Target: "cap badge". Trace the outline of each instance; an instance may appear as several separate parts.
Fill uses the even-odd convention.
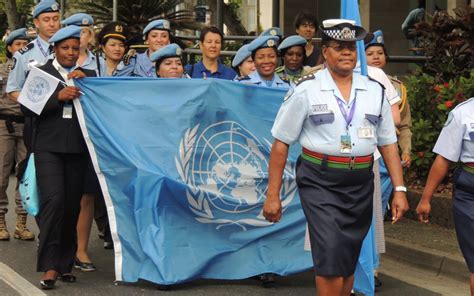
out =
[[[89,24],[89,20],[87,18],[83,18],[82,20],[82,24],[84,25],[88,25]]]
[[[351,39],[352,37],[352,30],[350,28],[346,27],[344,27],[341,31],[341,35],[343,39]]]
[[[123,27],[120,25],[116,25],[115,27],[115,31],[121,33],[123,32]]]
[[[57,4],[52,4],[51,7],[52,10],[58,10],[58,8]]]

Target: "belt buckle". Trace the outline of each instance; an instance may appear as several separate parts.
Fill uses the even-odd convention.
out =
[[[356,157],[352,156],[349,164],[349,169],[352,170],[354,169],[355,165],[355,158]]]

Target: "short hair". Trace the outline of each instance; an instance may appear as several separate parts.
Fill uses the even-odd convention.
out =
[[[316,16],[310,13],[301,12],[297,14],[294,21],[294,25],[295,29],[297,29],[302,25],[306,23],[312,24],[316,29],[317,31],[319,23],[318,22]]]
[[[222,42],[224,41],[224,37],[222,32],[216,27],[214,26],[209,26],[211,27],[206,27],[202,30],[201,31],[199,39],[202,42],[200,43],[204,42],[205,37],[208,33],[212,33],[217,34],[220,36]]]
[[[179,56],[173,56],[171,57],[164,57],[160,59],[155,62],[155,71],[158,77],[159,77],[158,74],[159,69],[162,63],[165,59],[177,57],[180,59],[183,67],[183,74],[187,72],[185,70],[183,58]]]

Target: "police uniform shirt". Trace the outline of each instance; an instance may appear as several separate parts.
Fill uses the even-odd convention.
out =
[[[100,70],[98,74],[99,74],[100,77],[117,76],[131,76],[132,70],[133,72],[133,68],[129,67],[126,66],[123,61],[120,61],[120,62],[114,70],[113,69],[112,75],[109,75],[108,72],[106,60],[104,57],[99,57]]]
[[[26,79],[26,76],[29,71],[29,64],[32,63],[44,64],[48,59],[50,57],[52,48],[49,43],[38,37],[23,48],[15,53],[13,59],[14,63],[8,79],[7,87],[6,91],[8,93],[16,91],[20,91]]]
[[[290,88],[290,84],[289,83],[284,81],[276,74],[274,74],[272,82],[272,83],[269,87],[267,84],[260,76],[257,71],[254,71],[246,77],[239,80],[239,82],[249,84],[257,85],[265,87],[276,88],[286,88],[286,89]]]
[[[193,65],[186,65],[185,68],[186,73],[190,75],[192,79],[193,78],[216,78],[221,79],[232,80],[236,77],[237,73],[232,69],[218,62],[218,67],[216,72],[212,73],[206,68],[202,61],[201,61]]]
[[[397,139],[390,106],[384,96],[380,85],[364,76],[354,72],[349,103],[345,102],[340,93],[328,70],[326,69],[315,74],[313,79],[303,82],[290,90],[276,117],[272,130],[272,135],[277,139],[290,145],[297,141],[304,147],[315,152],[336,156],[361,156],[373,154],[376,147],[396,143]],[[341,99],[348,115],[351,107],[355,108],[354,115],[347,132],[345,118],[342,114],[336,96]],[[341,135],[349,134],[352,145],[352,153],[341,153]],[[362,138],[358,136],[358,128],[374,128],[374,138]]]
[[[8,78],[11,68],[13,64],[13,60],[8,59],[6,63],[0,65],[0,115],[11,115],[20,116],[22,115],[19,104],[11,100],[7,96],[6,87]]]
[[[147,77],[156,77],[155,63],[152,62],[148,56],[148,49],[146,52],[138,54],[136,57],[134,64],[134,67],[132,75],[134,76]]]
[[[434,152],[453,162],[458,162],[459,160],[464,163],[474,162],[474,98],[472,98],[460,104],[450,112],[444,127],[439,136],[433,151]]]
[[[97,74],[98,70],[98,65],[96,56],[89,50],[87,50],[87,57],[84,61],[82,65],[77,65],[84,69],[95,71]]]

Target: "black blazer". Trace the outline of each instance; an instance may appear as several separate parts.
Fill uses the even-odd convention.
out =
[[[26,118],[25,124],[24,139],[29,152],[41,151],[45,151],[61,153],[83,153],[87,151],[86,145],[79,124],[76,111],[72,104],[73,114],[71,119],[63,119],[63,110],[65,102],[58,100],[58,92],[64,88],[63,84],[59,84],[56,89],[47,102],[41,114],[37,115],[22,105],[21,109]],[[42,70],[63,81],[61,74],[56,70],[52,63],[53,59],[49,59],[45,65],[38,67]],[[82,71],[89,77],[96,77],[96,71],[79,68]],[[34,147],[31,147],[32,137],[34,140]],[[33,133],[36,135],[33,137]]]

